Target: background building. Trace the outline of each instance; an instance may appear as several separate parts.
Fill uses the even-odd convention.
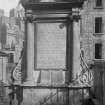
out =
[[[105,1],[103,0],[86,0],[84,4],[83,11],[80,13],[82,14],[81,19],[81,40],[80,44],[82,52],[82,54],[85,60],[92,70],[93,70],[94,74],[94,89],[96,97],[98,98],[100,102],[102,102],[101,104],[105,103],[105,94],[104,90],[105,84],[105,71],[104,73],[105,65],[104,67],[105,59]]]
[[[5,74],[7,73],[11,73],[10,74],[12,73],[9,71],[13,70],[14,66],[15,67],[19,60],[21,56],[21,52],[23,47],[24,29],[24,24],[18,15],[17,16],[18,12],[17,9],[12,9],[10,12],[10,17],[8,17],[4,16],[4,12],[2,9],[0,12],[1,16],[0,17],[0,51],[1,51],[8,55],[8,58],[7,56],[3,58],[5,59],[6,57],[7,61],[4,63],[3,64],[8,66],[6,68],[6,66],[2,69],[6,69],[4,70],[3,70],[5,73],[4,72],[5,76],[4,78],[9,74]],[[1,61],[3,60],[0,61],[2,65],[2,63]],[[6,70],[7,72],[5,72]],[[6,80],[5,82],[7,82]]]
[[[0,17],[3,16],[4,16],[4,10],[2,9],[0,9]]]
[[[13,8],[13,9],[10,10],[10,17],[17,17],[17,10]]]
[[[84,58],[85,58],[87,62],[91,61],[95,59],[105,59],[105,32],[105,10],[104,5],[105,7],[105,1],[103,0],[87,0],[84,4],[84,5],[81,18],[81,47],[84,52]]]
[[[10,87],[13,82],[13,71],[16,67],[19,62],[20,59],[22,55],[21,54],[23,47],[24,30],[24,24],[23,19],[22,21],[18,14],[17,7],[16,9],[12,9],[10,12],[10,17],[8,17],[4,16],[4,11],[2,10],[0,10],[0,99],[3,98],[4,101],[0,100],[0,104],[3,102],[4,105],[8,105],[9,103],[9,92],[10,94],[12,90],[10,88],[6,87],[3,86],[5,85]]]

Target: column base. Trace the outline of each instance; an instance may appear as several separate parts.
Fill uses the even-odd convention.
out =
[[[35,83],[34,78],[29,78],[26,80],[27,81],[23,83],[24,85],[29,86],[35,86]]]

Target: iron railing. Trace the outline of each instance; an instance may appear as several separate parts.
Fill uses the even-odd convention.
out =
[[[65,105],[67,104],[66,100],[67,101],[66,97],[67,99],[66,95],[67,91],[65,90],[68,88],[66,88],[62,90],[60,89],[56,91],[58,92],[55,93],[51,92],[48,96],[44,97],[43,96],[43,100],[38,102],[37,105]],[[85,98],[89,96],[89,93],[90,87],[71,87],[73,88],[69,87],[68,90],[69,88],[69,99],[68,97],[69,101],[69,105],[78,105],[80,103],[81,105],[82,102],[82,100],[83,102]]]

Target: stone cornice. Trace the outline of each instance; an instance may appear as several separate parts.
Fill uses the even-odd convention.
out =
[[[26,9],[39,10],[55,10],[53,9],[57,10],[60,9],[61,10],[62,9],[67,10],[73,8],[81,8],[83,4],[84,0],[70,0],[72,1],[64,2],[41,2],[29,1],[25,3],[22,3],[23,7]]]

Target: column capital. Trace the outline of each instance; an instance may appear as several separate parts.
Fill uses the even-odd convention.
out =
[[[78,22],[79,21],[81,17],[80,14],[80,10],[78,8],[74,8],[73,7],[72,12],[69,16],[69,17],[71,21],[75,21]]]
[[[79,15],[71,15],[70,17],[69,15],[69,19],[72,21],[74,21],[78,22],[81,18],[81,16]]]
[[[25,21],[26,21],[30,23],[34,22],[33,21],[33,17],[25,17]]]
[[[34,19],[33,15],[33,11],[31,10],[26,10],[25,15],[25,21],[32,23]]]

